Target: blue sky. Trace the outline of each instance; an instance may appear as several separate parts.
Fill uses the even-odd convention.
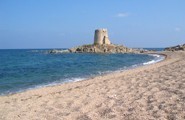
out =
[[[85,0],[0,0],[0,49],[13,48],[70,48],[79,45],[92,43],[94,38],[94,30],[98,28],[107,28],[108,30],[110,39],[112,43],[125,45],[129,47],[166,47],[185,43],[185,0],[93,0],[89,1]]]

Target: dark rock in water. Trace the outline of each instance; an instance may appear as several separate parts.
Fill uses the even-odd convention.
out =
[[[126,47],[122,45],[108,44],[110,45],[105,44],[101,45],[97,45],[91,44],[93,45],[85,45],[77,47],[72,48],[67,50],[58,50],[54,49],[52,50],[48,50],[47,53],[52,54],[70,53],[143,53],[152,52],[144,49],[134,49]]]
[[[104,44],[102,45],[85,45],[69,49],[70,52],[73,53],[140,53],[140,51],[136,49],[134,49],[128,48],[122,45],[117,45],[111,44],[107,45],[109,44]]]
[[[185,51],[185,44],[181,45],[179,45],[171,47],[169,47],[165,48],[165,51]]]

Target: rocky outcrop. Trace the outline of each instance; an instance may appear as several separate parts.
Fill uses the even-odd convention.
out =
[[[85,45],[69,49],[70,52],[73,53],[140,53],[140,51],[135,49],[128,48],[122,45],[116,45],[112,44],[108,45],[104,44],[105,45]]]
[[[104,44],[105,45],[85,45],[77,47],[71,48],[72,49],[63,50],[55,49],[46,51],[48,52],[46,53],[53,54],[69,53],[145,53],[152,52],[144,49],[136,49],[128,48],[122,45],[118,45],[112,44],[108,45]]]
[[[54,54],[61,53],[65,53],[69,52],[74,53],[144,53],[148,52],[147,50],[143,50],[128,48],[122,45],[119,45],[111,44],[111,42],[108,37],[108,33],[107,29],[97,29],[96,31],[95,29],[94,42],[95,43],[88,45],[84,45],[77,47],[69,49],[64,51],[65,50],[49,50],[48,53]]]
[[[165,48],[165,51],[185,51],[185,44],[181,45],[179,45],[171,47],[169,47]]]

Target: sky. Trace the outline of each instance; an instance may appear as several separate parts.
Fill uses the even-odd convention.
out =
[[[85,44],[89,44],[93,43],[95,29],[102,28],[107,28],[111,42],[115,44],[121,44],[126,46],[135,48],[139,47],[143,48],[166,47],[185,43],[185,0],[0,0],[0,49],[13,49],[36,48],[68,48]]]

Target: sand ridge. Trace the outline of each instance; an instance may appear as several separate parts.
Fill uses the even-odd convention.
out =
[[[167,119],[171,120],[180,119],[185,119],[185,52],[164,52],[161,54],[166,54],[167,56],[166,60],[159,63],[153,64],[122,72],[113,73],[101,76],[96,77],[85,81],[81,81],[72,83],[68,83],[56,86],[42,88],[12,95],[4,96],[0,96],[0,119],[5,120],[105,120],[109,119],[122,120],[138,120],[159,119],[163,120]]]

